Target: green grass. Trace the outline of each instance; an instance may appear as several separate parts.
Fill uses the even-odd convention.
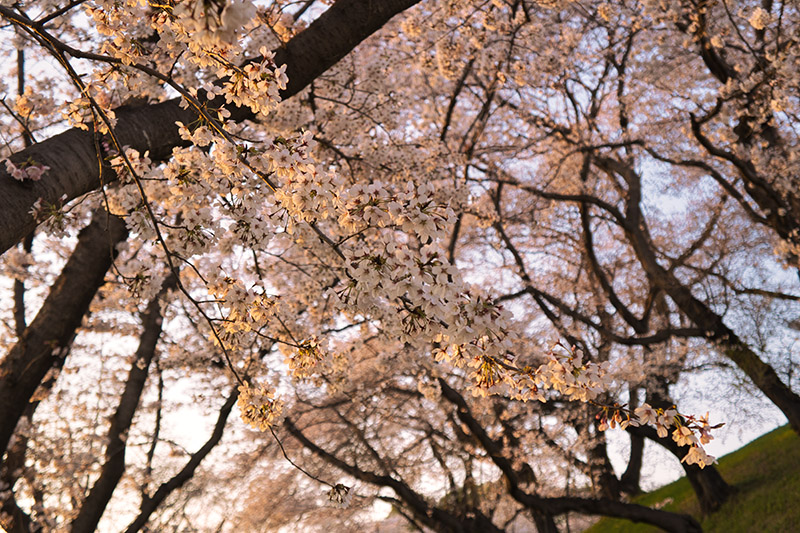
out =
[[[704,531],[721,533],[750,532],[783,532],[800,531],[800,438],[787,425],[765,435],[738,450],[719,459],[718,467],[724,479],[739,491],[718,511],[706,517],[701,517],[699,506],[688,481],[684,478],[654,491],[635,498],[636,503],[651,506],[671,498],[672,502],[663,506],[664,510],[691,514],[701,521]],[[604,518],[586,531],[593,533],[647,533],[661,531],[656,528],[623,520]]]

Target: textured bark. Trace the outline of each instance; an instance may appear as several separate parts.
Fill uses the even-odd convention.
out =
[[[127,237],[127,230],[123,221],[103,212],[96,212],[90,224],[80,232],[76,247],[32,323],[27,327],[23,335],[0,362],[0,458],[5,452],[12,435],[32,396],[50,369],[59,364],[68,349],[75,334],[97,291],[103,284],[105,275],[112,263],[117,244]]]
[[[19,152],[9,157],[14,163],[33,162],[51,167],[39,182],[18,182],[0,165],[0,253],[4,252],[33,230],[37,224],[30,212],[34,203],[41,198],[43,204],[58,205],[65,194],[67,201],[101,187],[99,162],[104,158],[96,153],[94,137],[91,133],[74,128]],[[281,97],[288,98],[299,92],[397,14],[415,4],[420,0],[339,0],[304,31],[275,51],[275,63],[287,65],[288,85]],[[115,132],[121,144],[142,152],[149,151],[152,160],[162,160],[170,156],[174,147],[186,145],[177,132],[176,120],[190,125],[197,118],[194,112],[179,106],[179,98],[164,102],[133,108],[122,108],[116,111],[118,120]],[[249,108],[229,108],[233,120],[240,121],[253,118]],[[117,179],[113,172],[105,171],[102,182],[108,183]]]
[[[90,533],[95,530],[125,470],[126,437],[139,404],[149,371],[150,366],[155,356],[157,344],[162,332],[162,317],[160,301],[164,294],[176,285],[175,275],[170,275],[164,283],[160,292],[149,304],[142,316],[143,329],[133,363],[117,408],[111,419],[111,424],[108,431],[105,459],[100,476],[95,482],[83,503],[77,516],[72,523],[70,531]]]

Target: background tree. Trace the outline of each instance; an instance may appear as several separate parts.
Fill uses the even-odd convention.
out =
[[[419,527],[491,531],[524,519],[549,532],[566,512],[611,514],[683,531],[698,528],[691,519],[619,503],[620,492],[637,490],[638,443],[624,477],[612,472],[602,431],[617,424],[629,427],[633,439],[657,439],[683,461],[706,511],[714,511],[730,493],[702,447],[709,439],[709,419],[675,411],[669,386],[690,370],[707,365],[734,366],[800,430],[800,400],[792,387],[791,322],[796,316],[797,280],[780,269],[798,269],[797,130],[797,9],[781,2],[691,3],[495,1],[490,3],[341,0],[334,2],[200,2],[1,4],[5,53],[16,60],[18,96],[4,98],[5,165],[0,170],[0,236],[5,274],[14,279],[0,369],[0,445],[4,526],[10,530],[122,528],[231,528],[241,501],[212,502],[215,489],[266,454],[286,484],[273,492],[293,499],[326,483],[333,501],[351,498],[350,486],[332,480],[339,472],[362,483]],[[211,422],[202,441],[174,433],[187,409],[184,387]],[[225,424],[235,402],[242,421],[276,439],[271,446]],[[292,466],[320,473],[298,482],[275,458],[294,458],[303,447],[309,452]],[[369,498],[341,518],[355,524],[369,519]],[[241,460],[203,466],[220,444]],[[442,490],[426,493],[419,481],[433,464]],[[557,458],[558,473],[539,470],[535,449]],[[754,309],[769,318],[770,332],[748,320]],[[551,493],[578,478],[580,495]],[[284,506],[274,525],[297,516]]]

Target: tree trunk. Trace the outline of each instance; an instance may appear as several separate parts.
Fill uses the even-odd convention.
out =
[[[592,485],[594,490],[594,494],[602,498],[612,500],[620,500],[620,485],[607,454],[607,445],[605,436],[605,432],[595,431],[592,437],[592,444],[588,452],[588,461],[590,469]]]
[[[681,462],[682,466],[699,502],[702,514],[708,514],[718,510],[725,501],[735,492],[735,488],[727,484],[717,469],[711,464],[702,469],[696,465],[691,465]],[[664,447],[678,459],[682,460],[688,451],[688,447],[678,445],[670,436],[660,438],[656,429],[650,426],[641,427],[629,427],[630,433],[653,441]],[[667,409],[674,405],[668,393],[668,382],[664,380],[659,380],[648,392],[648,399],[653,406]]]
[[[640,478],[643,459],[644,443],[644,439],[642,436],[629,433],[630,441],[630,451],[628,464],[626,470],[620,478],[620,490],[630,495],[635,495],[641,493],[640,484]],[[638,386],[630,386],[629,399],[628,405],[629,409],[634,410],[639,407],[639,403],[638,394],[639,390]]]
[[[630,433],[630,456],[627,468],[620,479],[620,490],[631,495],[635,495],[641,493],[640,482],[641,469],[643,461],[644,437]]]
[[[537,529],[537,533],[560,533],[555,523],[553,516],[549,514],[545,514],[531,509],[532,516]]]
[[[127,230],[123,221],[104,212],[96,211],[93,216],[92,222],[80,232],[77,245],[34,320],[0,363],[0,458],[4,454],[18,422],[35,391],[47,374],[66,354],[74,336],[97,291],[101,286],[116,254],[116,245],[127,237]]]

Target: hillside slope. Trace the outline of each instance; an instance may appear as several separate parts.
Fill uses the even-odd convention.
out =
[[[786,425],[759,438],[738,450],[720,458],[718,467],[725,480],[736,487],[738,491],[718,512],[703,519],[700,515],[699,507],[688,481],[684,478],[650,493],[639,496],[633,501],[650,506],[664,503],[663,509],[691,514],[701,520],[704,531],[721,533],[778,532],[800,531],[800,438]],[[641,525],[622,520],[602,519],[586,531],[592,533],[647,533],[661,531],[651,526]]]

